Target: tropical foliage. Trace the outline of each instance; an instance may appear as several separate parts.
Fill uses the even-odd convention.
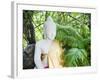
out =
[[[63,54],[64,64],[63,66],[68,67],[87,66],[90,66],[91,64],[91,14],[89,13],[70,12],[65,12],[49,11],[38,11],[24,10],[23,13],[23,49],[27,47],[30,42],[30,44],[34,43],[34,45],[36,41],[43,39],[43,25],[46,20],[48,16],[51,16],[56,24],[57,28],[57,32],[56,39],[57,40],[61,43],[61,47],[63,48],[64,52]]]

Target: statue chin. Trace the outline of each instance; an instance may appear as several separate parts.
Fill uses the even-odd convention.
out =
[[[56,34],[55,33],[53,34],[48,34],[46,35],[46,39],[53,40],[55,39]]]
[[[55,38],[52,37],[51,39],[51,37],[46,39],[50,40],[54,40]]]

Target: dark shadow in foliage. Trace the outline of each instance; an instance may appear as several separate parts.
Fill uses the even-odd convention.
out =
[[[33,69],[35,67],[34,58],[35,42],[36,44],[35,38],[35,34],[34,27],[32,23],[32,18],[33,12],[28,11],[24,10],[23,13],[23,31],[25,35],[25,38],[23,37],[28,43],[25,49],[23,49],[23,69]]]

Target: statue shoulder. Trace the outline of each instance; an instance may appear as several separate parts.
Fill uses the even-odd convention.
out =
[[[56,40],[54,40],[52,44],[56,46],[60,46],[60,42]]]
[[[61,50],[61,46],[59,41],[55,40],[52,42],[52,44],[51,49],[54,50],[59,50],[57,51]]]
[[[40,47],[44,45],[45,40],[41,39],[43,40],[40,40],[36,42],[36,46]]]

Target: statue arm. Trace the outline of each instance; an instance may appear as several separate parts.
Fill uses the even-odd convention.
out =
[[[37,68],[43,69],[44,68],[41,60],[41,51],[40,47],[36,44],[35,50],[34,61],[36,65]]]

